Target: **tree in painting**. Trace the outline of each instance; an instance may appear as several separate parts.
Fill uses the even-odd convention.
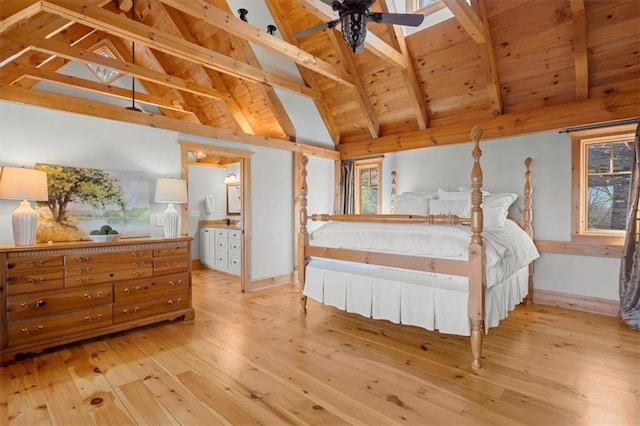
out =
[[[68,213],[67,208],[70,202],[84,203],[95,208],[104,208],[110,205],[117,205],[123,212],[127,207],[127,201],[124,196],[122,187],[117,179],[98,169],[76,168],[47,165],[38,165],[38,168],[47,172],[49,195],[48,206],[51,212],[53,221],[62,224],[68,224]]]

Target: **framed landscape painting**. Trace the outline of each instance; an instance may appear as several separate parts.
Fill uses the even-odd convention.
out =
[[[75,241],[89,239],[88,235],[106,225],[112,228],[123,238],[149,236],[151,231],[150,217],[149,179],[143,173],[115,171],[44,164],[36,164],[35,168],[47,172],[49,200],[45,202],[37,202],[38,222],[36,237],[38,242],[59,241]]]

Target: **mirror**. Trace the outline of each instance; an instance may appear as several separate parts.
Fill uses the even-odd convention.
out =
[[[226,188],[227,208],[227,215],[241,215],[241,190],[240,183],[228,183]]]

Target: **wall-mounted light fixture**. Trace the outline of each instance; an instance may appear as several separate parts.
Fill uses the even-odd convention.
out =
[[[242,21],[247,22],[248,22],[247,20],[248,10],[243,8],[239,9],[238,10],[239,17]]]
[[[225,177],[224,182],[225,184],[238,182],[237,181],[237,175],[234,173],[230,173]]]
[[[155,196],[155,201],[159,203],[168,203],[167,209],[164,212],[164,236],[167,238],[176,238],[179,234],[178,226],[179,220],[179,212],[174,208],[174,203],[188,203],[187,192],[187,187],[186,180],[180,179],[173,179],[161,178],[157,180]]]
[[[45,171],[24,168],[12,167],[2,167],[0,170],[0,198],[15,200],[22,200],[18,208],[12,214],[12,225],[14,242],[16,246],[29,246],[35,244],[37,217],[37,213],[31,206],[29,201],[48,201],[48,196],[47,175]]]

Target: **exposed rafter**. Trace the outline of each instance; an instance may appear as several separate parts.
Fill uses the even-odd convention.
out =
[[[301,95],[312,97],[319,96],[308,88],[294,82],[212,51],[174,36],[159,32],[145,25],[110,12],[99,7],[80,4],[71,0],[47,0],[42,2],[43,10],[84,24],[121,38],[129,39],[165,53],[174,56],[247,80],[260,83],[265,83],[285,89]]]
[[[570,4],[573,15],[574,39],[574,55],[575,67],[576,89],[576,96],[577,100],[581,100],[588,99],[589,95],[589,76],[588,67],[587,44],[587,30],[585,10],[584,0],[570,0]]]
[[[300,65],[304,66],[328,78],[351,87],[353,82],[342,72],[332,65],[278,38],[274,37],[250,24],[243,21],[215,7],[203,0],[193,0],[186,2],[179,0],[158,0],[161,2],[204,21],[209,24],[222,29],[237,37],[240,37],[257,44]]]
[[[393,25],[389,25],[390,34],[393,41],[393,47],[402,53],[405,59],[407,66],[402,70],[402,74],[408,94],[408,100],[414,109],[419,129],[426,129],[429,125],[429,119],[425,102],[418,83],[410,53],[407,48],[404,34],[400,26]],[[390,13],[386,0],[379,0],[378,3],[383,13]]]
[[[283,11],[279,0],[266,0],[266,4],[284,40],[298,47],[299,47],[297,40],[293,37],[293,33]],[[329,106],[324,98],[316,98],[314,102],[329,134],[334,144],[339,143],[340,136],[338,128],[333,117]],[[314,90],[320,92],[316,77],[309,69],[296,64],[297,68],[306,84]]]
[[[487,85],[487,90],[493,116],[501,115],[504,109],[500,87],[500,82],[496,62],[491,33],[489,30],[489,26],[485,4],[485,0],[472,0],[471,4],[473,8],[479,15],[484,31],[484,36],[485,42],[478,43],[480,51],[483,71]]]

